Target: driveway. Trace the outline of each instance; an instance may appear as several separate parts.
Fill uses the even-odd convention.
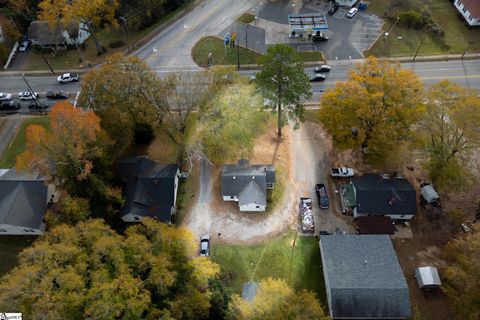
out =
[[[250,213],[240,212],[236,204],[223,202],[219,208],[215,203],[220,197],[219,190],[214,192],[211,190],[212,186],[209,182],[213,178],[209,175],[213,172],[206,168],[205,164],[201,163],[199,198],[184,221],[183,225],[191,229],[198,237],[202,234],[208,233],[217,239],[227,242],[235,242],[251,243],[260,241],[284,231],[289,228],[297,228],[299,220],[298,201],[301,196],[308,196],[315,200],[313,212],[315,218],[316,234],[321,230],[332,232],[337,229],[349,233],[355,233],[354,228],[347,223],[348,219],[337,214],[331,209],[321,211],[317,206],[313,187],[315,183],[322,181],[327,182],[327,174],[329,167],[328,149],[324,141],[323,132],[317,124],[306,123],[299,130],[291,132],[288,128],[286,135],[288,138],[283,143],[288,143],[292,166],[284,194],[284,198],[275,211],[268,214],[260,213]],[[330,191],[330,196],[332,205],[339,199]],[[206,201],[210,192],[212,196],[212,201]]]

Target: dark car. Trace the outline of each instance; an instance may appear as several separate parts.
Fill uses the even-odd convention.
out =
[[[325,75],[321,73],[316,73],[318,74],[314,74],[310,76],[310,82],[314,82],[323,81],[327,78],[326,77]]]
[[[47,103],[43,102],[37,102],[33,101],[29,103],[28,108],[31,110],[44,110],[50,107],[49,106]]]
[[[60,91],[49,91],[46,93],[46,97],[50,99],[68,99],[69,95],[68,92]]]
[[[3,101],[0,105],[0,110],[4,111],[7,110],[17,110],[20,108],[20,104],[18,102],[12,101]]]
[[[340,7],[340,5],[336,3],[328,10],[328,15],[333,15]]]
[[[324,184],[316,184],[315,187],[315,191],[318,199],[319,207],[322,209],[328,209],[329,207],[329,201],[328,194],[326,188]]]

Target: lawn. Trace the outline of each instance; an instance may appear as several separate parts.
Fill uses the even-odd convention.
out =
[[[23,235],[19,236],[3,235],[0,238],[0,257],[2,257],[2,263],[0,263],[0,277],[17,265],[17,256],[22,250],[30,245],[38,237],[34,236],[27,236]]]
[[[437,40],[425,31],[408,29],[397,24],[393,26],[387,39],[381,38],[372,48],[366,55],[397,57],[404,56],[413,56],[419,47],[418,55],[457,54],[461,54],[468,48],[468,53],[480,52],[480,28],[475,28],[470,30],[465,27],[464,20],[458,17],[458,12],[454,6],[447,0],[427,1],[413,0],[410,2],[420,8],[428,8],[432,18],[436,22],[445,30],[445,36],[443,40]],[[392,0],[371,0],[369,3],[368,12],[381,16],[389,9],[389,4]],[[387,21],[384,28],[387,30],[392,26],[391,22]]]
[[[240,245],[213,244],[212,249],[212,260],[221,265],[223,271],[232,282],[231,285],[236,293],[241,293],[243,283],[251,280],[258,281],[268,277],[285,279],[290,285],[296,289],[307,289],[315,292],[323,305],[326,306],[326,302],[324,282],[318,243],[318,238],[310,237],[295,236],[296,232],[290,232],[285,235],[273,239],[264,243],[250,246]],[[291,245],[296,237],[296,246]]]
[[[238,19],[237,17],[237,21],[242,23],[247,24],[251,23],[255,19],[255,15],[250,13],[243,13]]]
[[[25,135],[26,129],[29,125],[33,124],[37,124],[43,126],[47,128],[49,127],[49,120],[48,116],[36,116],[24,120],[13,141],[8,147],[0,159],[0,168],[9,168],[15,166],[15,160],[18,154],[22,153],[26,147],[26,139]]]

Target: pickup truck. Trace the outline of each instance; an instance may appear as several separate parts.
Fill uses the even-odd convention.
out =
[[[337,168],[331,168],[331,176],[341,178],[350,177],[354,176],[354,172],[352,168],[343,167],[339,167]]]
[[[328,194],[326,188],[324,184],[316,184],[315,186],[315,190],[318,200],[319,207],[322,209],[328,209],[329,207],[329,199]]]
[[[312,212],[312,202],[311,198],[306,198],[302,197],[301,199],[300,197],[300,203],[299,205],[300,211],[301,227],[303,232],[314,233],[314,220]]]

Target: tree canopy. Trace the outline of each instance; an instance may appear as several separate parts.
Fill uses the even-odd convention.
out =
[[[257,73],[255,82],[259,93],[267,100],[266,107],[276,110],[278,118],[278,136],[281,137],[281,128],[291,121],[294,123],[294,128],[298,128],[300,122],[303,122],[303,114],[304,110],[303,101],[311,97],[311,88],[308,76],[303,69],[303,65],[299,60],[295,51],[290,45],[278,44],[268,48],[266,54],[259,59],[259,63],[262,67],[261,71]]]
[[[328,318],[325,314],[323,309],[316,297],[314,293],[305,290],[298,292],[289,287],[285,280],[268,278],[260,281],[256,294],[252,302],[243,299],[238,296],[234,296],[230,305],[230,319],[247,320],[267,320],[286,319],[299,320],[306,319],[327,320]]]
[[[18,266],[2,278],[0,286],[0,310],[15,310],[23,313],[25,317],[35,319],[201,319],[208,317],[210,294],[207,282],[218,274],[220,268],[207,258],[198,256],[198,244],[192,233],[186,229],[169,226],[147,218],[137,225],[128,228],[124,236],[118,234],[99,220],[78,223],[75,227],[63,225],[54,228],[20,254]]]
[[[412,125],[422,113],[422,85],[415,73],[410,70],[400,68],[400,65],[383,60],[379,60],[370,56],[363,64],[357,65],[356,69],[349,71],[348,80],[344,82],[337,82],[335,88],[325,90],[321,100],[320,118],[326,130],[332,137],[335,144],[339,147],[345,149],[361,147],[363,152],[372,157],[382,158],[404,140],[411,138]]]
[[[463,88],[458,85],[445,80],[431,86],[426,95],[426,111],[420,119],[417,132],[417,136],[421,147],[427,157],[426,166],[433,181],[437,184],[445,186],[463,186],[471,175],[467,167],[473,150],[480,148],[480,99],[474,91]]]

